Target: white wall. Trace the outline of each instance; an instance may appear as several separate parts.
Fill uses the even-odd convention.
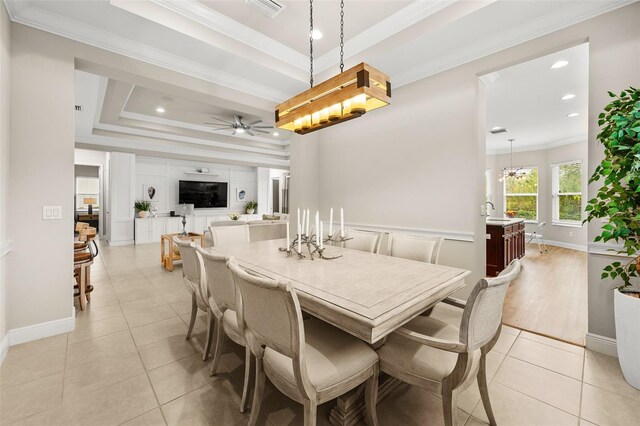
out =
[[[8,328],[7,323],[6,294],[7,281],[6,266],[6,257],[8,248],[7,225],[7,202],[9,187],[9,174],[10,104],[10,21],[3,3],[0,7],[0,364],[4,358],[8,344],[7,333]]]
[[[159,214],[168,214],[178,203],[179,180],[227,182],[229,193],[229,208],[196,209],[196,215],[224,214],[234,211],[244,212],[244,205],[246,201],[253,201],[257,200],[257,169],[253,167],[234,166],[209,163],[136,156],[135,199],[144,200],[144,185],[153,185],[157,192],[158,201],[154,203],[157,207]],[[188,174],[184,172],[194,172],[199,168],[209,168],[209,173],[215,173],[217,176],[198,175]],[[246,190],[246,197],[245,201],[238,201],[236,194],[238,189]]]
[[[74,132],[74,53],[60,44],[60,38],[42,33],[17,24],[11,24],[11,113],[10,180],[7,236],[13,243],[13,251],[7,258],[8,277],[7,294],[8,325],[11,330],[11,344],[73,329],[73,260],[71,247],[73,242]],[[62,206],[62,220],[42,220],[42,206]],[[47,326],[23,329],[36,324]]]
[[[304,199],[302,194],[314,195],[319,187],[318,200],[323,212],[331,206],[345,205],[348,222],[368,224],[405,226],[416,231],[423,229],[474,233],[474,242],[445,242],[443,263],[465,267],[474,272],[468,284],[484,274],[485,262],[484,217],[479,214],[484,200],[484,173],[486,165],[484,117],[484,91],[477,87],[477,76],[589,41],[589,174],[602,156],[602,147],[596,143],[597,116],[608,101],[607,90],[618,91],[630,85],[640,85],[640,2],[477,60],[393,91],[392,105],[355,120],[293,140],[291,161],[293,208]],[[611,282],[601,282],[598,271],[590,267],[595,255],[589,255],[589,332],[614,337]],[[601,224],[589,224],[589,240],[596,235]],[[315,147],[318,143],[319,164],[312,164]],[[595,196],[596,186],[590,185],[589,196]],[[316,136],[306,143],[308,136]]]
[[[526,232],[533,232],[539,222],[547,222],[543,235],[546,240],[571,248],[586,250],[587,240],[587,226],[571,227],[556,225],[552,224],[553,212],[552,179],[552,165],[565,162],[577,160],[582,161],[582,191],[583,211],[587,201],[588,164],[587,159],[587,143],[585,141],[542,150],[517,152],[513,152],[513,161],[514,167],[527,166],[538,166],[538,221],[526,223]],[[496,208],[492,216],[497,217],[502,217],[505,210],[504,201],[504,184],[497,179],[503,168],[510,168],[511,158],[509,154],[487,155],[487,168],[492,168],[491,180],[493,185],[492,200]]]

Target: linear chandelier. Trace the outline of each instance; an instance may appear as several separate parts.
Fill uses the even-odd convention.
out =
[[[310,1],[310,89],[303,92],[276,106],[275,113],[276,127],[292,131],[299,134],[305,134],[360,117],[367,112],[390,104],[391,92],[391,84],[388,76],[365,63],[360,63],[344,72],[344,0],[341,0],[340,27],[340,73],[320,84],[314,87],[313,70],[313,0]]]

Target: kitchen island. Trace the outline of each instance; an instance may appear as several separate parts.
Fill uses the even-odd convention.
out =
[[[524,219],[519,218],[513,219],[491,218],[487,218],[486,223],[486,232],[487,236],[486,245],[486,275],[491,277],[496,276],[504,269],[506,268],[513,259],[519,259],[525,256],[525,228]]]

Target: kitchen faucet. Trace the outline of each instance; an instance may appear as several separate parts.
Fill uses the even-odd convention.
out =
[[[495,205],[490,201],[486,201],[485,205],[486,204],[489,204],[490,205],[492,210],[495,210]],[[486,217],[490,217],[490,214],[487,210]]]

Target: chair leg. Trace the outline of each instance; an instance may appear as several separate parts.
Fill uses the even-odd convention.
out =
[[[83,266],[81,266],[80,271],[79,295],[80,310],[85,310],[86,306],[86,268]]]
[[[457,424],[457,390],[447,390],[443,389],[442,393],[442,397],[444,420],[445,426],[453,426]]]
[[[541,236],[540,240],[541,239],[543,247],[544,247],[544,251],[546,252],[547,250],[548,252],[546,244],[543,238]]]
[[[317,401],[305,400],[303,404],[304,408],[304,426],[316,426],[317,418]]]
[[[190,339],[195,323],[197,315],[198,309],[195,293],[192,293],[192,308],[190,322],[187,334],[186,339]]]
[[[262,359],[257,357],[256,361],[255,376],[255,383],[252,406],[251,413],[249,421],[249,426],[256,426],[258,418],[264,390],[266,376],[263,369]]]
[[[488,391],[488,387],[486,371],[486,357],[483,353],[480,359],[479,369],[477,377],[478,385],[484,409],[489,421],[490,426],[494,426],[497,424],[491,405]]]
[[[85,269],[87,269],[86,274],[86,287],[84,288],[89,288],[89,287],[91,280],[91,268],[90,266]],[[91,293],[86,293],[86,298],[87,302],[90,302],[91,300]]]
[[[213,314],[210,309],[207,312],[208,321],[207,330],[207,337],[203,354],[203,361],[206,361],[209,356],[211,349],[212,343],[214,336],[213,336],[215,329],[215,318]]]
[[[248,395],[249,391],[250,381],[252,362],[251,350],[247,347],[245,350],[245,366],[243,386],[242,396],[241,401],[240,412],[243,413],[245,412],[247,405]]]
[[[222,349],[224,344],[224,331],[222,321],[221,319],[216,319],[214,329],[215,327],[215,345],[212,365],[210,373],[210,377],[211,376],[215,375],[221,358]]]
[[[378,426],[377,413],[376,405],[377,407],[378,389],[379,365],[377,362],[374,367],[373,375],[368,379],[365,385],[365,394],[366,416],[367,424],[370,426]]]

